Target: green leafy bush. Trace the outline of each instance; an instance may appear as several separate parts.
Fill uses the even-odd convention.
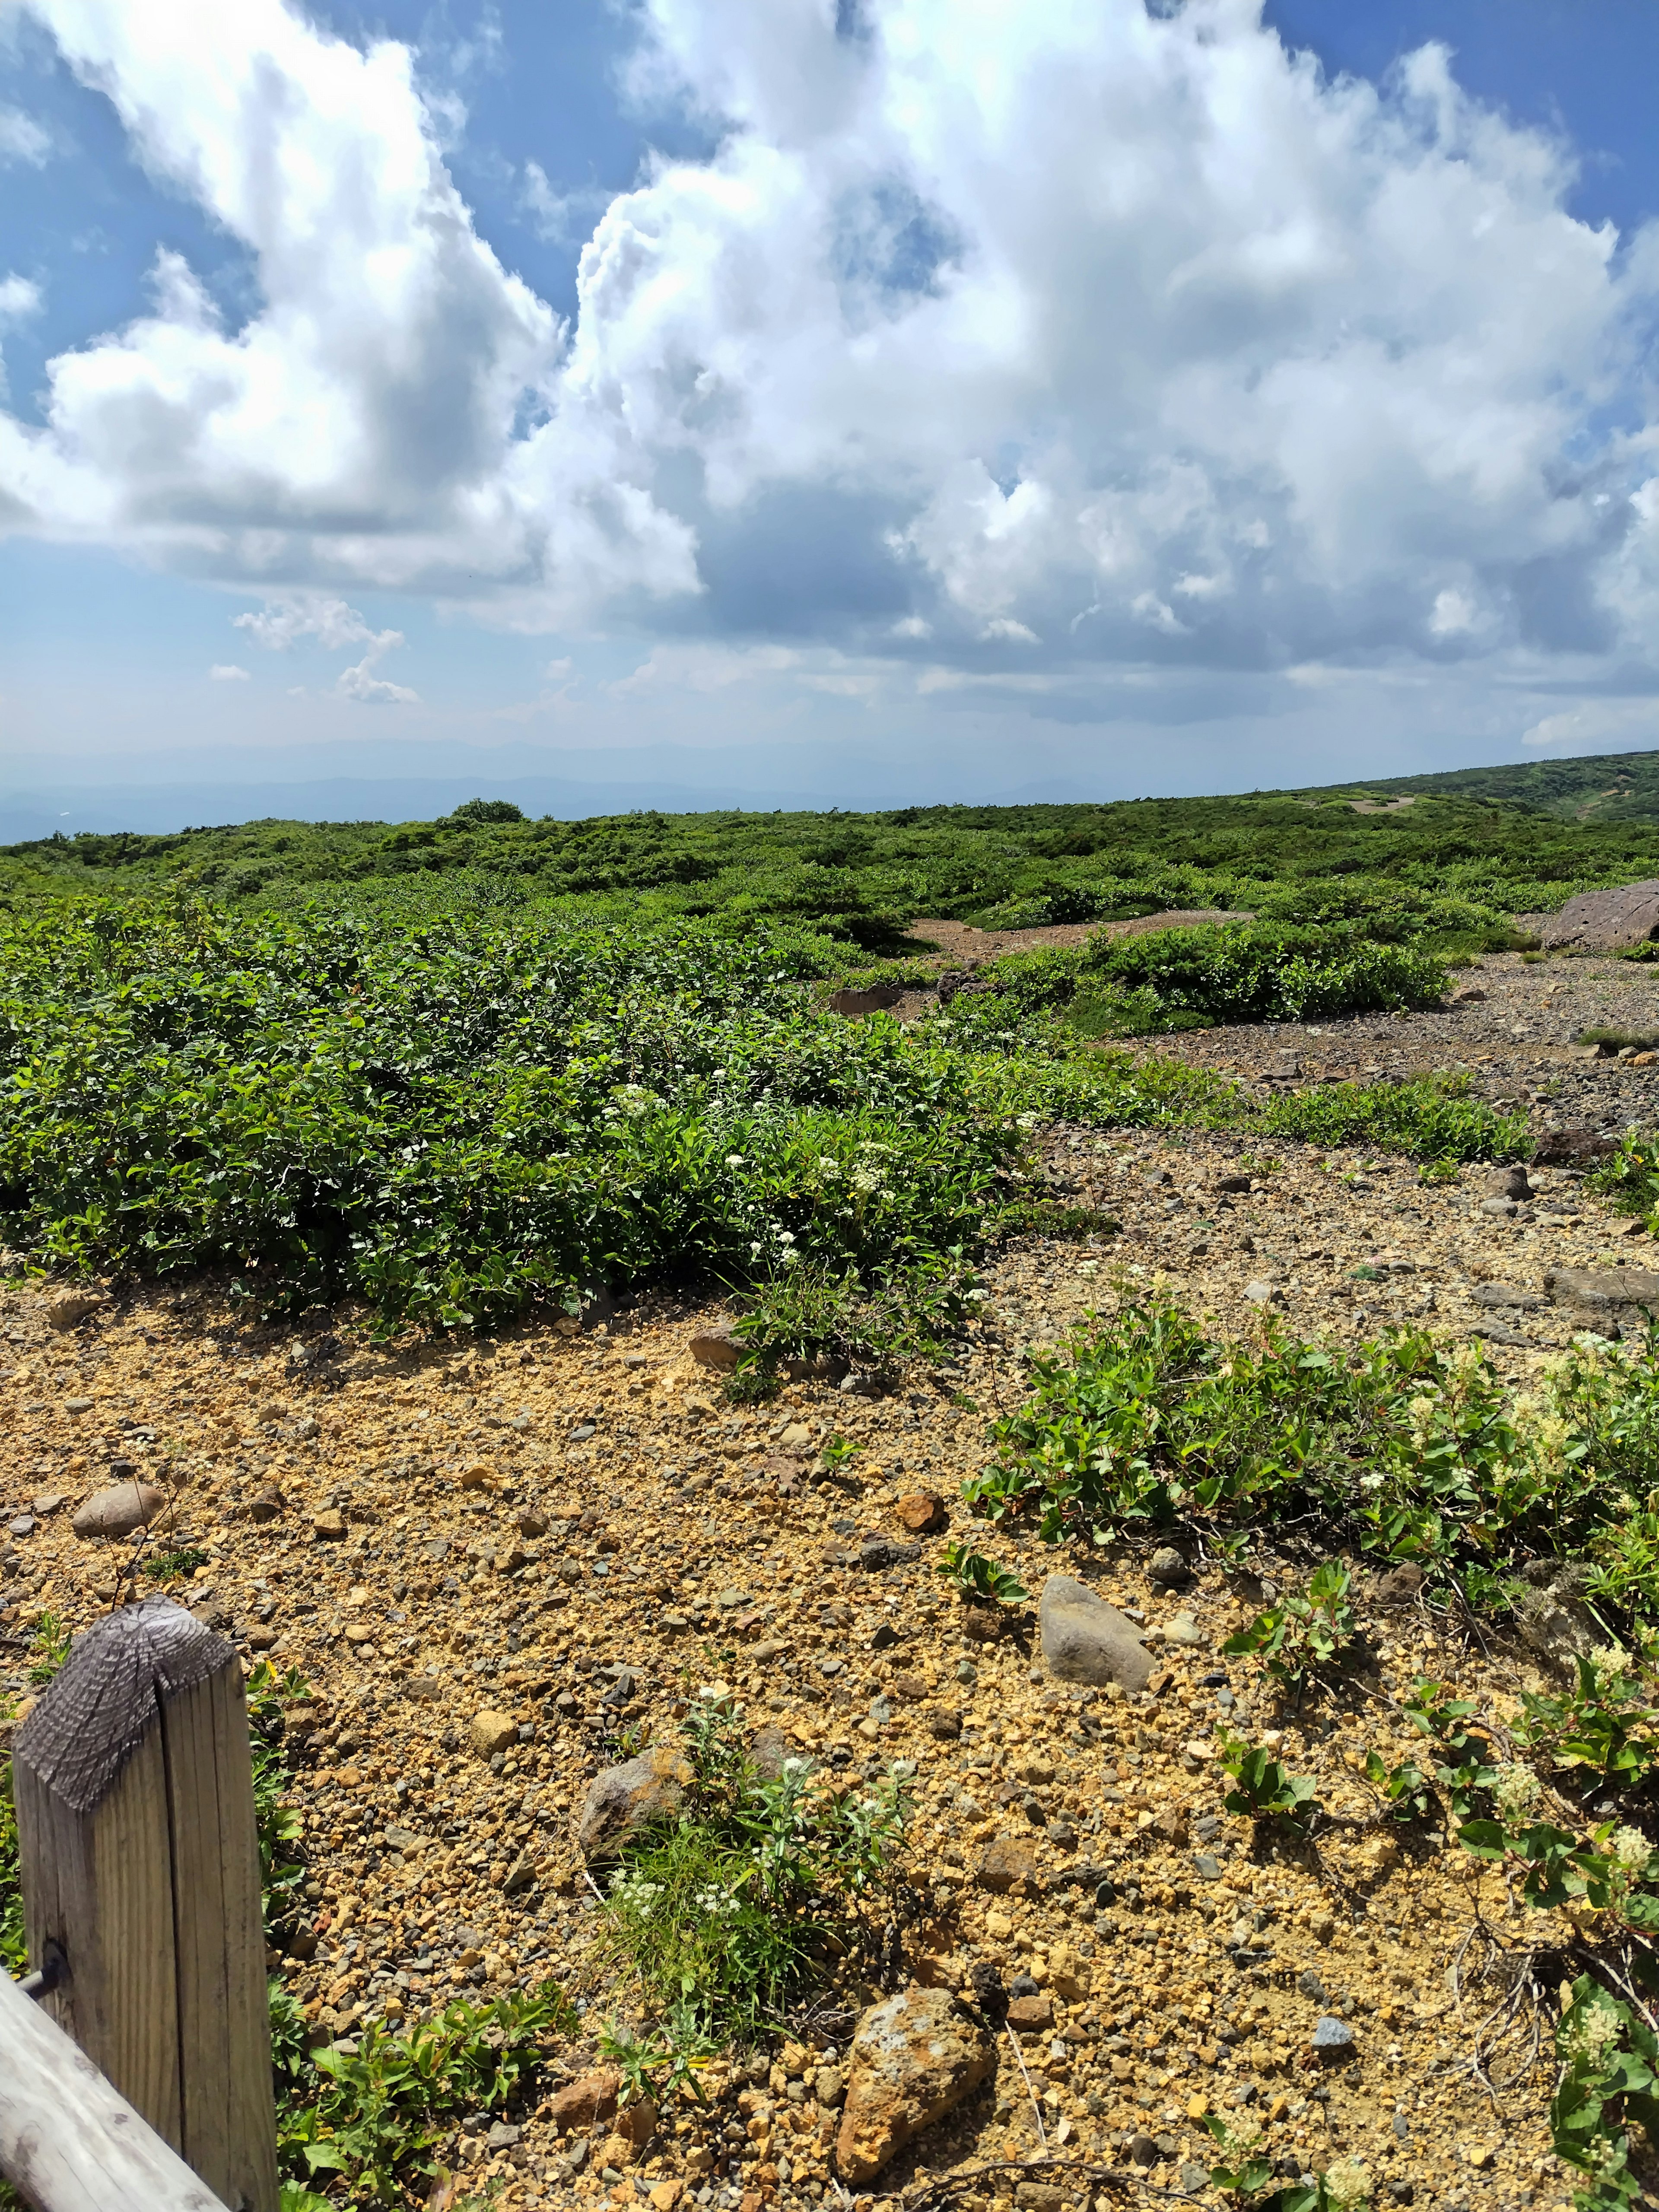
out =
[[[1128,1531],[1187,1524],[1218,1536],[1291,1516],[1333,1551],[1347,1547],[1422,1564],[1432,1577],[1504,1601],[1508,1576],[1540,1553],[1621,1563],[1632,1516],[1650,1510],[1659,1478],[1659,1373],[1649,1346],[1634,1352],[1585,1339],[1546,1363],[1534,1389],[1504,1387],[1477,1345],[1449,1346],[1406,1328],[1343,1354],[1269,1330],[1260,1342],[1219,1343],[1172,1304],[1136,1303],[1075,1333],[1064,1349],[1033,1361],[1027,1403],[994,1426],[995,1461],[963,1486],[964,1499],[989,1519],[1034,1522],[1045,1539],[1103,1541]],[[1631,1615],[1651,1622],[1659,1608],[1655,1587],[1619,1583]]]
[[[902,1789],[895,1779],[845,1790],[805,1757],[786,1759],[775,1778],[756,1771],[733,1714],[714,1700],[703,1699],[687,1717],[687,1747],[696,1779],[683,1814],[627,1850],[605,1899],[606,1937],[612,1959],[626,1968],[677,2049],[748,2042],[781,2024],[789,2008],[825,1978],[830,1964],[857,1942],[856,1917],[886,1885],[902,1844],[906,1809]]]
[[[1240,1739],[1221,1738],[1219,1762],[1236,1786],[1224,1796],[1224,1808],[1242,1817],[1300,1823],[1316,1808],[1316,1784],[1310,1778],[1294,1776],[1263,1747],[1253,1746]]]
[[[1640,2014],[1586,1973],[1576,1978],[1555,2034],[1556,2052],[1562,2071],[1548,2115],[1555,2154],[1585,2177],[1574,2196],[1578,2212],[1625,2212],[1625,2209],[1651,2201],[1631,2165],[1630,2128],[1633,2123],[1645,2132],[1650,2145],[1659,2142],[1659,2041]]]
[[[1017,1574],[962,1542],[951,1542],[937,1564],[937,1571],[945,1578],[964,1601],[1015,1606],[1029,1599],[1030,1593]]]
[[[1127,1018],[1146,1020],[1143,1033],[1227,1023],[1320,1019],[1364,1011],[1438,1005],[1445,987],[1445,969],[1432,955],[1409,948],[1373,944],[1340,924],[1307,927],[1249,921],[1091,940],[1080,972],[1097,992],[1121,994]]]
[[[1320,1567],[1310,1579],[1305,1595],[1288,1593],[1221,1644],[1224,1655],[1256,1657],[1270,1677],[1300,1692],[1311,1678],[1333,1675],[1346,1662],[1355,1639],[1356,1615],[1349,1600],[1351,1577],[1346,1568],[1333,1561]]]

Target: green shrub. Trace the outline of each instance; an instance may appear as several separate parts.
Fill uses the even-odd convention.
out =
[[[790,2008],[827,1977],[831,1963],[858,1942],[857,1915],[886,1887],[902,1844],[906,1804],[896,1779],[845,1790],[805,1758],[787,1759],[775,1779],[759,1774],[750,1759],[735,1717],[715,1701],[705,1699],[691,1709],[686,1741],[696,1778],[683,1814],[628,1848],[605,1899],[605,1939],[612,1960],[623,1966],[677,2048],[745,2044],[781,2026]]]
[[[1082,967],[1091,985],[1121,994],[1151,993],[1157,1012],[1148,1016],[1150,1028],[1168,1029],[1229,1023],[1322,1019],[1358,1012],[1438,1005],[1445,987],[1444,969],[1431,955],[1408,948],[1372,944],[1340,924],[1299,928],[1278,923],[1244,922],[1164,931],[1111,939],[1094,939]]]

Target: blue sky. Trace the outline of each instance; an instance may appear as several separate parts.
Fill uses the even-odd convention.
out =
[[[28,0],[0,19],[0,836],[56,822],[223,817],[242,792],[303,811],[400,811],[522,782],[562,811],[670,793],[767,804],[1222,789],[1658,743],[1659,485],[1651,358],[1659,282],[1659,155],[1645,106],[1659,70],[1659,11],[1647,0],[1410,0],[1360,9],[1330,0],[1197,0],[1148,13],[1139,0],[643,0],[638,6],[397,4]]]

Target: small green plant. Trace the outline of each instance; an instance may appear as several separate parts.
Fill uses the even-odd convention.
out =
[[[1615,1646],[1576,1660],[1577,1685],[1565,1697],[1522,1692],[1523,1717],[1515,1731],[1517,1743],[1547,1752],[1557,1768],[1581,1771],[1615,1788],[1639,1789],[1659,1772],[1659,1702],[1649,1680],[1627,1652]]]
[[[1208,2114],[1199,2123],[1219,2144],[1225,2161],[1210,2169],[1208,2185],[1229,2197],[1238,2212],[1364,2212],[1369,2201],[1369,2181],[1363,2169],[1352,2160],[1340,2160],[1307,2179],[1275,2184],[1273,2162],[1259,2150],[1260,2129]]]
[[[1233,1778],[1236,1787],[1223,1798],[1226,1810],[1255,1820],[1275,1819],[1289,1825],[1299,1825],[1317,1808],[1316,1784],[1310,1778],[1292,1776],[1265,1747],[1224,1736],[1220,1744],[1220,1762],[1224,1771]]]
[[[21,1881],[20,1850],[12,1790],[12,1766],[9,1756],[0,1758],[0,1970],[15,1978],[27,1971],[27,1960]]]
[[[827,1440],[820,1448],[818,1463],[824,1473],[834,1474],[841,1471],[865,1447],[837,1433]]]
[[[319,2177],[338,2177],[352,2205],[405,2205],[411,2184],[437,2171],[431,2154],[458,2116],[472,2112],[498,2112],[520,2099],[553,2037],[572,2032],[577,2017],[557,1984],[549,1983],[480,2005],[455,2002],[432,2020],[398,2033],[374,2021],[362,2031],[355,2051],[330,2047],[307,2057],[290,2022],[274,2039],[278,2095],[278,2160],[289,2181],[307,2189]]]
[[[147,1577],[160,1580],[175,1579],[193,1576],[198,1569],[207,1564],[208,1553],[192,1547],[156,1553],[145,1559],[143,1570]]]
[[[1426,1820],[1434,1802],[1427,1778],[1413,1759],[1389,1766],[1376,1753],[1367,1752],[1364,1767],[1364,1777],[1391,1818],[1402,1822]]]
[[[1351,1576],[1340,1563],[1327,1562],[1312,1576],[1305,1595],[1290,1595],[1279,1599],[1220,1646],[1224,1655],[1256,1656],[1266,1673],[1299,1692],[1312,1677],[1328,1677],[1340,1670],[1351,1653],[1355,1634],[1356,1617],[1348,1600]]]
[[[1574,1981],[1556,2033],[1556,2052],[1563,2069],[1548,2113],[1555,2155],[1585,2178],[1574,2194],[1577,2212],[1616,2212],[1651,2201],[1630,2167],[1630,2125],[1642,2127],[1650,2143],[1659,2140],[1659,2040],[1633,2009],[1586,1973]]]
[[[957,1540],[949,1544],[935,1568],[966,1601],[1013,1606],[1026,1601],[1030,1594],[1014,1571],[1000,1566],[993,1559]]]
[[[264,1920],[268,1936],[277,1942],[292,1933],[297,1922],[306,1870],[296,1848],[304,1829],[299,1812],[282,1802],[292,1780],[283,1749],[288,1718],[283,1707],[309,1696],[307,1686],[295,1669],[280,1674],[268,1660],[257,1662],[246,1684],[258,1843],[260,1858]]]
[[[1449,1793],[1454,1819],[1462,1821],[1470,1818],[1475,1794],[1488,1791],[1497,1778],[1497,1770],[1490,1762],[1491,1743],[1484,1730],[1469,1725],[1479,1710],[1473,1701],[1448,1697],[1444,1683],[1419,1676],[1405,1700],[1403,1709],[1407,1722],[1435,1746],[1441,1757],[1433,1778]]]
[[[686,1722],[686,1747],[696,1779],[681,1817],[626,1850],[605,1899],[605,1940],[611,1956],[631,1973],[675,2051],[690,2054],[732,2043],[746,2044],[779,2026],[787,2013],[860,1938],[859,1915],[887,1884],[903,1841],[907,1805],[902,1784],[893,1778],[845,1791],[805,1758],[787,1758],[775,1778],[755,1770],[737,1719],[723,1704],[705,1698],[694,1705]]]
[[[699,2061],[713,2054],[706,2045],[675,2045],[648,2034],[638,2036],[626,2027],[607,2021],[599,2037],[599,2053],[620,2076],[619,2102],[624,2106],[649,2098],[660,2105],[683,2090],[699,2104],[707,2104],[696,2076]]]
[[[54,1613],[44,1612],[37,1618],[31,1637],[31,1657],[27,1676],[32,1685],[43,1686],[52,1680],[69,1656],[73,1637],[68,1625]]]
[[[1528,1905],[1540,1911],[1571,1906],[1607,1913],[1615,1923],[1650,1940],[1659,1933],[1659,1856],[1639,1830],[1607,1820],[1583,1837],[1535,1816],[1540,1788],[1529,1768],[1514,1764],[1498,1768],[1492,1790],[1496,1818],[1465,1821],[1457,1830],[1461,1845],[1475,1856],[1505,1864],[1519,1879],[1520,1894]]]

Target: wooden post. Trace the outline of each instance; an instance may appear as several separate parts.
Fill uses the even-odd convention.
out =
[[[219,2199],[128,2105],[87,2057],[3,1972],[0,1972],[0,2172],[46,2212],[226,2212]]]
[[[278,2193],[264,1944],[246,1711],[237,1653],[171,1601],[155,1596],[112,1613],[77,1639],[64,1666],[16,1733],[12,1750],[26,1929],[33,1965],[56,1946],[66,1960],[67,1978],[46,2002],[57,2020],[106,2077],[233,2212],[276,2212]]]

